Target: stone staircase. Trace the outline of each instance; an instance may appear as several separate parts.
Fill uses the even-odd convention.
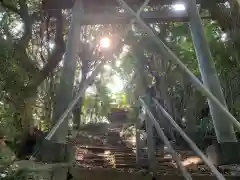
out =
[[[157,162],[156,169],[157,174],[153,177],[148,169],[147,149],[141,149],[142,153],[141,166],[136,166],[136,157],[135,148],[127,146],[124,142],[119,133],[119,129],[101,131],[98,129],[91,131],[82,131],[76,136],[75,143],[76,152],[75,155],[75,162],[73,164],[67,164],[67,167],[57,168],[52,168],[53,174],[63,173],[63,171],[72,173],[74,180],[83,180],[87,179],[91,180],[95,179],[106,180],[120,180],[124,179],[128,180],[151,179],[156,179],[183,180],[184,178],[169,153],[167,148],[158,149],[156,152],[156,158]],[[202,165],[198,158],[191,152],[184,152],[180,149],[176,152],[181,156],[182,162],[187,168],[192,175],[193,179],[200,180],[215,180],[216,178],[210,172],[206,166]],[[227,180],[231,180],[240,179],[240,176],[226,176]],[[57,178],[49,180],[55,180]]]
[[[115,130],[106,132],[83,132],[77,137],[76,144],[79,144],[76,147],[76,162],[79,167],[86,168],[106,168],[126,170],[146,172],[148,171],[147,149],[142,149],[142,159],[140,159],[141,163],[141,167],[137,167],[136,162],[136,157],[135,148],[128,148],[121,138],[119,134],[119,130]],[[156,154],[157,166],[156,170],[159,174],[164,175],[177,175],[181,174],[171,156],[165,147],[164,150],[157,150]],[[178,152],[185,161],[182,163],[185,163],[189,171],[193,174],[211,174],[206,166],[200,164],[199,158],[198,158],[191,152],[186,152],[182,153],[180,149]]]
[[[99,132],[85,133],[83,132],[78,135],[75,141],[76,145],[75,162],[72,164],[52,164],[39,164],[40,167],[49,172],[50,173],[45,173],[43,180],[57,180],[68,172],[73,176],[71,180],[96,180],[94,179],[103,180],[153,180],[157,179],[172,180],[184,180],[184,178],[176,166],[171,156],[166,148],[156,151],[157,168],[156,169],[157,174],[153,177],[148,169],[147,150],[142,148],[142,158],[141,160],[142,164],[141,168],[136,166],[136,156],[135,149],[133,148],[126,147],[118,132],[110,131],[112,132]],[[191,152],[184,152],[181,150],[177,150],[177,153],[185,160],[183,163],[192,175],[193,180],[216,180],[216,176],[212,175],[206,166],[196,164],[200,162],[198,158]],[[230,176],[226,175],[226,180],[236,180],[240,179],[240,176]],[[36,163],[33,162],[32,168],[37,168]],[[40,177],[43,177],[42,173]]]

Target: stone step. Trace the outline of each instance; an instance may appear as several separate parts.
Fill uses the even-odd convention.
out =
[[[115,168],[121,168],[119,169],[124,168],[136,168],[136,163],[129,164],[125,164],[123,163],[121,164],[117,164],[116,163]]]

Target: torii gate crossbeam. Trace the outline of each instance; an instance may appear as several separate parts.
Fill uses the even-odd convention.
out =
[[[76,0],[43,0],[43,9],[46,10],[67,9],[72,9],[73,5]],[[83,0],[83,8],[91,10],[92,9],[108,7],[120,7],[120,5],[114,0]],[[171,4],[185,2],[184,0],[153,0],[148,4],[151,5],[169,5]],[[141,6],[144,2],[144,0],[126,0],[126,3],[131,6]],[[223,3],[227,0],[211,0],[212,2],[219,3]],[[204,2],[206,2],[209,0],[197,0],[197,3],[200,4]]]

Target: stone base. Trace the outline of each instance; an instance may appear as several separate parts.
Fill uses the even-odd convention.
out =
[[[71,153],[72,153],[70,148],[67,144],[63,144],[47,140],[44,140],[40,149],[36,156],[37,160],[41,161],[42,162],[48,162],[55,163],[68,162],[72,155]]]
[[[178,175],[180,176],[168,174],[164,175],[164,174],[155,175],[157,176],[153,178],[149,173],[143,171],[135,172],[128,172],[128,170],[124,171],[120,171],[116,169],[86,169],[75,167],[77,168],[72,168],[72,172],[74,179],[75,180],[87,180],[85,179],[92,180],[96,180],[94,179],[101,180],[128,180],[149,180],[153,179],[160,180],[185,180],[185,178],[180,174]],[[203,174],[201,175],[193,174],[192,177],[193,180],[217,180],[217,178],[213,175],[209,175]],[[225,180],[239,180],[240,176],[225,176]]]
[[[221,165],[223,166],[219,166],[219,170],[220,169],[224,172],[226,172],[231,175],[236,176],[240,176],[240,166],[238,165]]]
[[[44,164],[44,163],[27,160],[21,160],[23,161],[18,161],[14,162],[13,167],[14,167],[18,170],[24,170],[28,169],[30,173],[31,171],[36,173],[34,174],[37,175],[39,179],[44,180],[64,180],[68,179],[66,177],[67,173],[69,170],[69,164],[65,163],[64,163]],[[27,175],[26,179],[32,179],[30,174],[29,178]]]
[[[44,139],[38,153],[36,155],[37,160],[38,160],[44,163],[68,163],[73,160],[74,157],[73,156],[75,155],[74,150],[71,145],[59,143],[47,140]],[[65,167],[58,167],[53,170],[51,176],[51,180],[67,180],[68,178],[69,168]]]
[[[240,143],[238,142],[229,142],[225,143],[215,143],[207,148],[206,151],[206,153],[208,157],[213,163],[213,164],[217,166],[221,165],[236,164],[240,164]]]

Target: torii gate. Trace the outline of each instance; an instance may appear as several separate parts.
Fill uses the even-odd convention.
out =
[[[76,56],[80,39],[80,25],[97,24],[114,24],[128,23],[132,18],[136,18],[137,22],[141,25],[149,36],[159,47],[161,53],[169,59],[178,64],[181,70],[188,75],[192,82],[202,94],[207,96],[215,128],[217,137],[220,143],[229,142],[236,142],[235,134],[233,134],[233,124],[240,130],[240,124],[229,112],[226,108],[225,100],[223,95],[218,77],[215,76],[216,70],[211,55],[208,44],[204,35],[204,31],[200,16],[197,9],[196,3],[200,3],[205,0],[182,0],[181,2],[185,3],[187,8],[187,12],[179,13],[175,13],[170,11],[160,12],[141,12],[135,13],[131,8],[139,8],[144,3],[149,1],[137,0],[100,0],[50,0],[45,0],[43,4],[44,10],[73,9],[72,14],[72,20],[68,38],[65,60],[73,66],[64,68],[63,69],[63,75],[71,72],[70,76],[74,76],[76,61]],[[145,22],[149,23],[161,21],[184,21],[188,22],[192,36],[204,85],[195,77],[192,73],[177,57],[154,33]],[[76,98],[70,103],[71,90],[72,87],[68,86],[61,91],[70,93],[66,95],[66,104],[71,104],[67,107],[62,107],[57,111],[61,112],[65,111],[47,137],[48,140],[52,138],[56,131],[63,122],[67,115],[72,109],[87,87],[90,81],[93,81],[96,72],[85,82],[83,88]],[[148,5],[162,5],[171,4],[178,1],[172,0],[151,0]],[[108,9],[116,9],[116,7],[120,7],[127,11],[126,13],[112,12],[107,13]],[[217,3],[223,3],[225,0],[213,0]],[[69,84],[69,82],[65,82],[61,78],[61,84]],[[151,130],[154,124],[149,124]],[[202,17],[206,19],[210,17]],[[228,118],[231,122],[227,121]],[[106,13],[103,13],[105,9]]]

